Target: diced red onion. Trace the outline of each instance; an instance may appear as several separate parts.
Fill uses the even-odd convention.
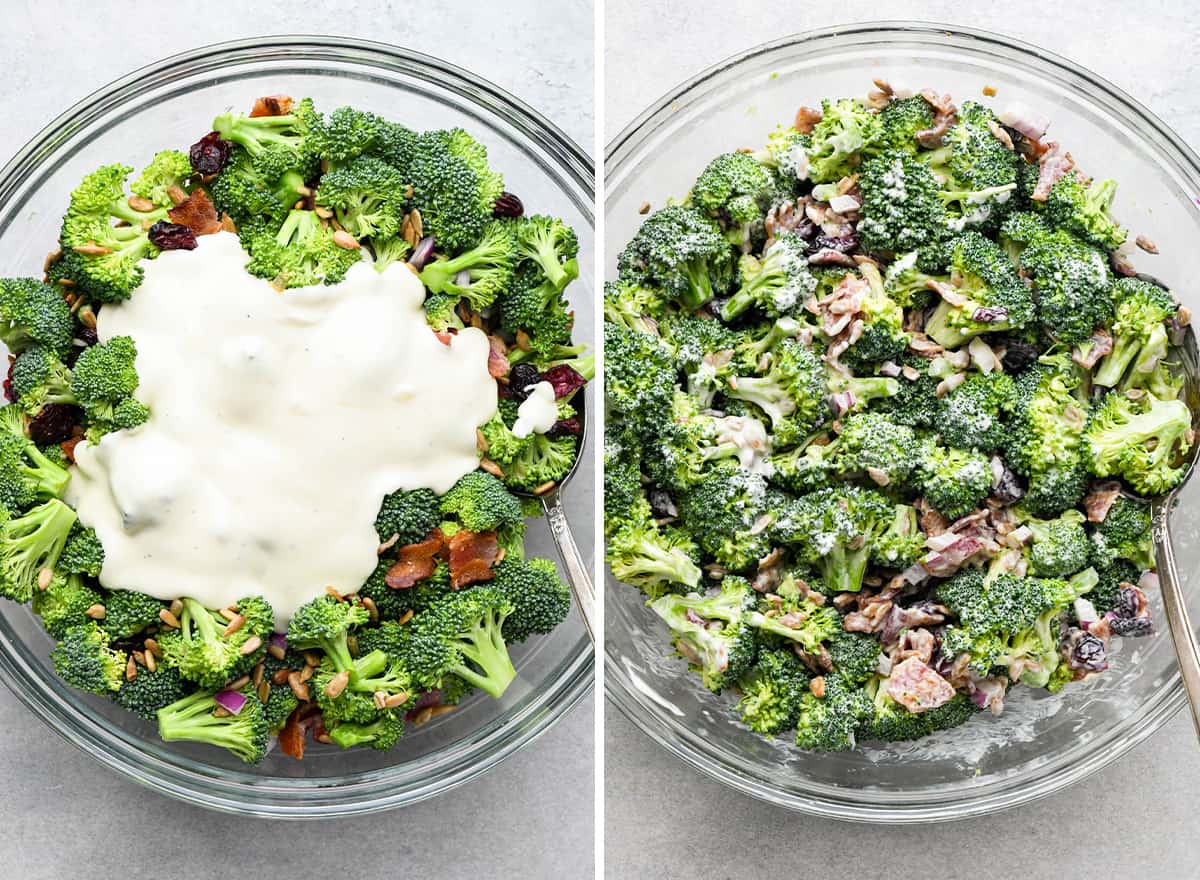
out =
[[[900,576],[908,583],[914,585],[919,585],[929,578],[929,574],[921,563],[916,563],[904,571]]]
[[[272,633],[269,640],[270,645],[274,646],[286,651],[288,646],[285,634],[277,633]]]
[[[433,252],[436,242],[434,236],[428,236],[420,240],[408,262],[418,269],[422,269],[428,261]]]
[[[1099,616],[1093,604],[1085,598],[1077,598],[1074,603],[1074,608],[1075,614],[1080,623],[1081,627],[1086,630],[1088,629],[1099,620]]]
[[[1049,127],[1050,121],[1047,117],[1022,104],[1014,104],[1001,111],[998,115],[1001,122],[1033,140],[1039,140]]]
[[[994,323],[1007,320],[1008,312],[1006,308],[999,306],[993,306],[989,307],[981,306],[976,309],[972,316],[972,320],[979,323]]]
[[[832,393],[829,398],[829,404],[835,418],[839,417],[853,408],[855,404],[855,398],[852,392],[847,391]]]
[[[885,377],[898,377],[901,372],[901,367],[893,362],[889,361],[886,361],[880,365],[878,372]]]
[[[239,715],[246,704],[247,698],[244,694],[233,690],[222,690],[215,695],[214,699],[217,704],[228,711],[233,715]]]

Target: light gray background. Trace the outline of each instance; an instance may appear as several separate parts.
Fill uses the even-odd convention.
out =
[[[591,878],[593,869],[593,713],[591,697],[545,736],[479,780],[429,802],[397,812],[320,824],[249,821],[212,813],[171,801],[109,773],[53,734],[0,687],[0,877],[55,880],[73,876],[195,878],[222,876],[488,878]],[[593,6],[586,0],[558,0],[551,16],[536,2],[437,2],[421,4],[364,0],[323,3],[269,2],[66,2],[62,0],[3,0],[0,54],[7,61],[0,82],[0,163],[63,109],[121,74],[167,55],[220,40],[274,33],[332,33],[395,43],[441,57],[492,80],[542,112],[591,152],[593,140]]]
[[[659,880],[789,877],[917,878],[935,877],[995,880],[1088,877],[1194,878],[1200,875],[1200,839],[1195,818],[1200,801],[1200,751],[1189,719],[1181,715],[1116,765],[1055,796],[997,817],[930,827],[865,826],[819,820],[762,805],[692,771],[642,735],[609,703],[606,710],[606,875],[620,880],[653,876]],[[662,0],[607,0],[605,47],[605,135],[608,140],[665,91],[708,66],[749,47],[799,31],[879,18],[940,21],[1000,31],[1049,48],[1111,79],[1161,116],[1193,145],[1200,145],[1200,105],[1194,56],[1200,17],[1193,4],[1118,0],[983,3],[838,0],[828,3],[747,0],[695,3]]]

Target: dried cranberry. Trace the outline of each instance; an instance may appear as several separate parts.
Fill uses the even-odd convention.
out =
[[[4,394],[6,399],[11,403],[17,401],[18,397],[13,387],[12,380],[13,371],[15,364],[15,360],[10,362],[6,377],[3,383]]]
[[[848,253],[856,249],[859,245],[859,239],[857,234],[853,232],[843,236],[828,236],[823,231],[816,235],[813,246],[817,251],[826,248],[842,253]]]
[[[494,204],[493,213],[496,217],[504,217],[513,218],[522,216],[524,212],[523,202],[514,194],[507,191],[503,191]]]
[[[1106,651],[1103,641],[1091,633],[1081,633],[1071,652],[1072,666],[1089,671],[1104,671],[1107,667],[1107,658]]]
[[[148,235],[150,242],[162,250],[173,250],[177,249],[192,250],[198,246],[195,234],[190,228],[184,225],[172,223],[165,220],[158,220],[150,229]]]
[[[88,328],[84,327],[78,334],[76,338],[80,341],[84,343],[85,347],[90,347],[99,343],[97,331],[93,328]]]
[[[1153,631],[1153,620],[1149,617],[1119,617],[1115,615],[1109,618],[1109,627],[1114,634],[1126,637],[1139,637],[1150,635]]]
[[[994,323],[1007,320],[1008,316],[1008,310],[1003,307],[996,306],[994,307],[978,307],[974,312],[972,316],[973,320],[980,323]]]
[[[1019,339],[1010,338],[1005,340],[1005,352],[1002,362],[1006,371],[1012,373],[1021,372],[1036,362],[1040,355],[1040,351],[1036,345]]]
[[[60,443],[71,438],[74,426],[82,419],[82,409],[76,405],[51,403],[43,406],[41,410],[31,421],[29,427],[30,438],[37,444],[43,446]]]
[[[1000,476],[991,490],[991,496],[1004,504],[1011,504],[1023,497],[1024,491],[1015,473],[1005,465]]]
[[[547,437],[551,439],[555,439],[566,436],[579,436],[582,432],[582,422],[577,418],[573,417],[568,419],[561,419],[555,422],[547,433]]]
[[[541,376],[541,380],[550,383],[554,389],[555,397],[560,398],[568,397],[586,384],[587,380],[573,368],[565,363],[546,370]]]
[[[528,395],[528,389],[540,381],[540,376],[536,368],[529,364],[522,363],[513,366],[509,374],[509,390],[512,398],[524,401]]]
[[[218,174],[222,169],[231,155],[233,144],[229,141],[222,139],[217,131],[212,131],[190,147],[189,156],[192,168],[199,174],[206,176]]]
[[[817,233],[818,227],[809,219],[805,218],[795,227],[794,233],[806,241],[811,241]]]

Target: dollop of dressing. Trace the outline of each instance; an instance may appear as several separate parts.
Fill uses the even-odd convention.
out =
[[[540,381],[527,389],[527,396],[518,408],[518,416],[512,430],[515,437],[523,439],[534,433],[547,433],[559,419],[554,387],[548,382]]]
[[[128,302],[104,306],[97,327],[101,340],[128,334],[137,345],[138,396],[152,411],[147,424],[75,448],[77,468],[67,496],[83,523],[95,528],[106,552],[100,580],[108,588],[138,590],[165,600],[187,595],[217,609],[246,595],[262,595],[272,604],[281,629],[299,607],[331,586],[344,594],[356,592],[378,563],[374,519],[387,492],[425,487],[442,494],[479,463],[475,430],[496,412],[496,384],[487,372],[489,341],[479,329],[465,329],[445,345],[429,330],[422,311],[424,287],[407,266],[397,262],[380,274],[367,262],[354,266],[340,285],[291,289],[282,293],[244,271],[246,257],[233,233],[201,237],[197,251],[167,251],[145,265],[145,280]]]

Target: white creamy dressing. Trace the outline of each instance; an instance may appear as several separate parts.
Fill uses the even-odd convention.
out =
[[[476,428],[495,414],[496,384],[487,371],[489,340],[477,329],[463,330],[446,346],[427,328],[422,311],[423,285],[407,266],[397,262],[379,274],[367,261],[354,266],[341,284],[279,291],[243,270],[246,259],[235,234],[200,236],[197,251],[167,251],[145,265],[145,280],[129,301],[103,307],[97,328],[101,340],[128,334],[137,345],[138,398],[151,408],[150,421],[134,430],[107,435],[97,445],[79,444],[68,498],[82,522],[95,528],[106,552],[100,580],[108,588],[136,589],[164,600],[187,595],[218,609],[246,595],[263,595],[271,604],[282,629],[298,607],[332,586],[343,594],[355,592],[376,567],[378,540],[373,524],[384,495],[397,489],[429,488],[441,494],[478,465]]]
[[[527,389],[527,396],[518,409],[518,417],[512,429],[514,436],[523,439],[534,433],[545,433],[551,429],[558,420],[558,411],[554,388],[549,382],[541,381]]]

